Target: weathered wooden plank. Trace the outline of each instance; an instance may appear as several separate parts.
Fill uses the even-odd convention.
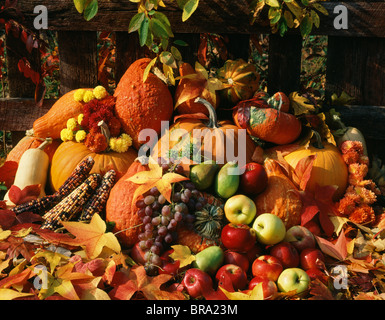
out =
[[[243,33],[270,32],[269,28],[256,25],[250,25],[248,17],[249,10],[246,0],[239,1],[217,0],[201,0],[197,10],[186,22],[182,23],[181,16],[181,11],[177,6],[175,1],[167,0],[167,6],[163,11],[169,18],[174,30],[183,33],[200,33],[204,32],[221,33]],[[347,36],[366,36],[385,37],[385,20],[383,16],[385,5],[385,1],[372,1],[336,2],[323,2],[323,4],[329,13],[328,17],[321,14],[321,25],[319,29],[314,29],[314,33]],[[122,0],[99,0],[99,11],[96,17],[88,22],[83,19],[81,15],[77,13],[72,1],[57,1],[41,0],[38,5],[45,5],[49,13],[49,28],[53,30],[74,30],[127,31],[130,20],[137,12],[137,4]],[[334,28],[333,21],[338,14],[334,14],[334,8],[339,5],[344,5],[348,10],[348,28],[339,30]],[[18,0],[18,6],[26,16],[27,27],[33,28],[33,20],[35,16],[32,9],[37,5],[35,0]]]
[[[327,80],[326,88],[328,95],[335,93],[340,94],[343,90],[356,99],[354,104],[365,105],[385,105],[385,95],[384,91],[385,85],[385,38],[380,39],[371,37],[363,38],[348,38],[329,36],[328,43],[327,70],[326,76]]]
[[[43,115],[48,111],[55,101],[56,100],[44,100],[42,107],[37,107],[34,99],[7,98],[9,99],[0,99],[0,130],[15,131],[25,131],[32,128],[33,123],[35,120]]]
[[[269,59],[267,87],[270,94],[280,91],[288,93],[298,90],[300,83],[301,60],[302,38],[298,35],[287,34],[284,38],[277,35],[270,35],[269,42]]]
[[[97,85],[97,33],[92,31],[83,31],[79,32],[73,31],[58,31],[58,40],[60,64],[60,93],[63,94],[71,90],[78,88],[82,88],[93,87]]]

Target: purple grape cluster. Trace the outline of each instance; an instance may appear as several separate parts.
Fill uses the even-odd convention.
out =
[[[140,249],[145,253],[144,257],[146,262],[145,267],[148,274],[156,274],[158,267],[161,267],[162,263],[161,255],[176,239],[176,229],[179,224],[183,223],[192,226],[195,220],[194,212],[201,209],[205,204],[205,199],[190,180],[174,183],[170,204],[166,199],[155,186],[143,194],[143,198],[136,201],[137,213],[141,220],[144,226],[143,231],[138,237]],[[163,172],[170,171],[181,174],[184,168],[180,165],[169,165],[162,164]]]

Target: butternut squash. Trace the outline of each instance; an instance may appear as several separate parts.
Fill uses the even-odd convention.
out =
[[[45,151],[44,153],[44,149],[50,142],[51,144],[52,139],[46,139],[39,147],[31,149],[26,150],[21,157],[19,163],[17,171],[15,176],[14,185],[22,189],[29,185],[41,184],[41,189],[39,197],[45,196],[45,187],[47,179],[49,163],[49,157]],[[7,201],[7,205],[13,206],[14,204],[9,200],[8,191],[3,199]]]

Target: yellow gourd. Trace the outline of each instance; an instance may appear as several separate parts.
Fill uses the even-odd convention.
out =
[[[53,140],[47,138],[39,147],[31,149],[26,150],[21,157],[19,163],[17,171],[15,176],[14,185],[22,189],[26,187],[26,186],[39,184],[41,185],[41,189],[39,197],[45,196],[45,187],[47,179],[49,163],[49,156],[43,151],[46,146]],[[7,205],[15,205],[9,200],[8,191],[4,198],[7,202],[6,201]]]

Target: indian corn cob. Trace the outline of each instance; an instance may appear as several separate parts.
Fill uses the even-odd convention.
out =
[[[41,227],[42,229],[46,229],[55,230],[60,227],[62,221],[67,221],[77,214],[81,211],[84,204],[85,204],[95,191],[99,183],[100,179],[100,174],[92,174],[79,186],[60,202],[43,216],[45,220]]]
[[[16,206],[11,210],[18,214],[28,211],[41,214],[48,210],[52,209],[63,198],[70,194],[74,190],[85,180],[92,168],[94,164],[94,159],[91,157],[87,157],[81,161],[59,189],[53,195],[49,195],[44,197],[32,200],[27,203],[21,204]]]
[[[90,221],[94,214],[96,213],[100,214],[105,207],[110,191],[113,186],[115,181],[116,173],[114,170],[110,170],[106,173],[105,173],[100,184],[98,188],[93,195],[88,201],[84,207],[81,215],[78,221],[86,221],[86,222]]]

